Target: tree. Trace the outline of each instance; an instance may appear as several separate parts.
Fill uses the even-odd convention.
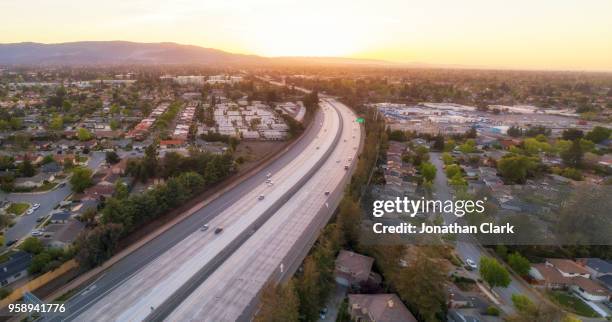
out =
[[[145,154],[143,162],[144,170],[147,178],[154,177],[156,176],[158,167],[158,160],[157,156],[158,154],[156,144],[152,142],[145,150]]]
[[[507,134],[512,137],[518,137],[522,136],[522,129],[518,127],[514,126],[512,126],[507,130]]]
[[[308,256],[305,260],[303,266],[303,274],[296,284],[296,287],[298,292],[300,307],[300,315],[307,321],[313,321],[317,319],[319,307],[320,279],[320,274],[313,256]]]
[[[121,160],[117,153],[114,151],[108,151],[110,152],[106,152],[105,157],[107,163],[110,164],[115,164],[119,162]]]
[[[497,164],[498,170],[503,178],[509,182],[518,183],[524,183],[528,175],[537,165],[532,158],[526,156],[520,155],[507,155],[500,159]]]
[[[446,174],[449,179],[453,177],[458,174],[462,174],[462,170],[460,166],[456,164],[451,164],[447,166],[445,170]]]
[[[129,196],[129,192],[126,184],[121,180],[117,180],[114,185],[114,190],[113,197],[114,197],[120,200],[125,199]]]
[[[87,188],[93,185],[92,175],[92,171],[88,168],[84,167],[77,167],[72,170],[72,176],[70,180],[71,185],[74,192],[81,193]]]
[[[60,115],[59,115],[52,118],[49,124],[49,128],[54,131],[59,131],[63,129],[64,123],[63,117]]]
[[[52,258],[47,252],[43,252],[34,256],[30,265],[28,268],[28,272],[33,275],[42,272],[47,265],[51,262]]]
[[[415,310],[422,321],[439,321],[445,310],[445,302],[446,298],[445,291],[446,271],[441,268],[440,264],[420,251],[408,267],[400,270],[396,279],[393,283],[396,287],[398,294],[403,301],[407,302],[411,310]],[[396,261],[393,265],[398,266]],[[393,259],[397,261],[398,258]]]
[[[569,321],[562,318],[568,316],[558,308],[541,301],[537,306],[526,296],[521,294],[512,294],[512,301],[518,312],[517,314],[507,317],[507,321],[511,322],[536,321]]]
[[[389,131],[388,136],[389,140],[395,141],[402,142],[406,141],[406,133],[400,130]]]
[[[42,161],[42,164],[48,164],[54,162],[54,159],[52,155],[50,154],[49,154],[45,156]]]
[[[547,153],[552,151],[552,149],[551,145],[547,142],[538,140],[537,138],[528,138],[523,141],[523,147],[526,153],[530,155],[536,155],[540,153],[541,152],[547,152]]]
[[[475,128],[471,128],[465,132],[465,137],[471,139],[475,139],[477,136],[477,132]]]
[[[106,225],[101,225],[91,230],[87,230],[80,234],[75,243],[77,251],[76,259],[83,268],[91,268],[101,264],[105,260],[111,257],[116,249],[123,227],[118,224],[104,224]]]
[[[93,137],[93,136],[90,131],[84,128],[78,128],[77,132],[77,136],[78,140],[83,141],[88,141],[92,139]]]
[[[596,126],[589,132],[585,135],[585,138],[595,143],[600,143],[606,140],[611,136],[612,130],[604,127],[598,126]]]
[[[35,255],[40,253],[44,250],[44,246],[41,241],[37,238],[33,237],[28,237],[19,247],[21,250]]]
[[[522,276],[527,276],[529,273],[531,266],[529,260],[521,255],[520,253],[516,252],[509,255],[507,260],[509,265],[510,265],[515,272]]]
[[[285,285],[275,285],[270,282],[266,284],[262,290],[260,298],[260,307],[255,316],[254,321],[259,322],[274,322],[297,321],[299,320],[299,300],[295,289],[293,280],[289,280]]]
[[[565,165],[570,167],[579,168],[582,164],[582,160],[584,152],[579,139],[572,142],[569,148],[564,151],[561,151],[560,155]]]
[[[119,129],[121,127],[121,123],[117,120],[115,119],[113,119],[111,120],[109,125],[110,125],[111,130],[114,130],[112,131]]]
[[[343,235],[344,242],[351,247],[355,247],[359,244],[361,211],[358,203],[349,197],[344,197],[340,202],[337,222],[340,231]]]
[[[458,148],[461,152],[467,154],[476,152],[476,144],[474,140],[472,139],[467,139],[465,143],[460,145]]]
[[[435,136],[434,138],[434,142],[432,148],[438,151],[444,151],[445,145],[444,136],[440,135]]]
[[[479,270],[482,277],[490,286],[492,288],[499,286],[506,287],[510,284],[511,280],[509,272],[495,259],[490,257],[483,256],[480,260],[480,268]]]
[[[513,304],[519,312],[526,312],[535,309],[535,305],[533,303],[527,296],[520,294],[513,294],[511,297]]]
[[[450,153],[446,152],[445,151],[442,155],[442,160],[445,165],[447,165],[447,166],[452,164],[455,163],[455,159],[454,158]]]
[[[19,168],[21,175],[25,177],[31,177],[35,175],[36,174],[36,170],[30,160],[26,158],[22,163]]]
[[[573,141],[577,140],[583,137],[584,135],[583,131],[581,130],[570,128],[571,129],[567,129],[562,132],[562,137],[564,140],[568,140]]]
[[[432,163],[428,162],[425,162],[421,164],[420,169],[421,174],[426,182],[431,182],[435,179],[436,175],[437,169]]]

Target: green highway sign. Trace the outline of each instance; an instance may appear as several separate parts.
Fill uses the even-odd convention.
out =
[[[361,118],[357,118],[356,121],[358,123],[364,123],[365,121],[365,119],[360,117]]]

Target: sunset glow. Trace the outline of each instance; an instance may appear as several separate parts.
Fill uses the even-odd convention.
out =
[[[50,43],[89,40],[126,40],[144,42],[174,42],[220,49],[233,52],[272,56],[337,56],[379,59],[397,62],[504,68],[602,70],[612,70],[612,2],[607,0],[517,1],[508,2],[479,0],[459,1],[442,0],[428,1],[325,1],[321,0],[305,1],[268,0],[262,1],[231,0],[219,1],[180,0],[174,1],[146,0],[73,1],[5,0],[0,3],[3,18],[0,24],[0,42],[5,43],[28,41]]]

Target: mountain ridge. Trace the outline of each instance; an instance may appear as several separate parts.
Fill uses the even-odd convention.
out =
[[[299,56],[279,57],[267,57],[255,55],[232,53],[217,49],[171,42],[150,43],[115,40],[111,41],[83,41],[47,44],[34,42],[6,43],[0,43],[0,64],[7,65],[111,65],[144,64],[179,65],[190,64],[213,65],[225,65],[284,64],[334,64],[339,65],[393,65],[393,63],[380,60],[337,57],[303,57]]]

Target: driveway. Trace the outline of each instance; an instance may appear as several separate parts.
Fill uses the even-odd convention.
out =
[[[319,322],[335,322],[338,314],[338,311],[342,302],[346,296],[347,292],[347,287],[339,284],[335,282],[335,288],[333,292],[330,296],[326,304],[328,310],[324,320],[319,317]]]

